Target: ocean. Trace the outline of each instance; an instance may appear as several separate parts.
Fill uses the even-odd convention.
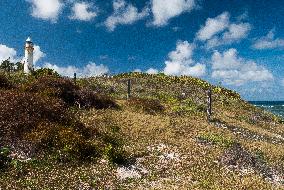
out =
[[[283,117],[284,119],[284,101],[250,101],[250,103],[258,107],[262,108],[275,114]]]

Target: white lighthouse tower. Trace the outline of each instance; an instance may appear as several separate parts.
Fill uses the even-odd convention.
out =
[[[28,39],[26,41],[25,45],[25,49],[24,66],[24,73],[29,74],[33,69],[33,53],[34,47],[30,37],[28,37]]]

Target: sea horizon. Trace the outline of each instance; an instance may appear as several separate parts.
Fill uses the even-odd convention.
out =
[[[278,115],[282,117],[284,117],[284,101],[247,101],[250,103],[256,106],[257,107],[263,108],[265,110],[273,113],[274,114]]]

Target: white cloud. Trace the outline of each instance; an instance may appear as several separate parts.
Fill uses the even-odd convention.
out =
[[[208,49],[210,49],[217,46],[229,44],[240,41],[242,39],[248,36],[248,34],[251,29],[251,25],[248,23],[231,23],[230,20],[230,16],[228,12],[225,12],[220,15],[214,18],[208,18],[204,26],[197,32],[196,37],[201,41],[202,41],[206,42],[205,47]]]
[[[262,37],[259,39],[255,41],[252,47],[255,49],[263,50],[264,49],[269,49],[284,48],[284,39],[276,38],[275,37],[275,31],[273,30],[271,30],[266,36]]]
[[[40,47],[36,45],[34,45],[34,57],[33,60],[35,65],[41,58],[42,58],[46,56],[46,54],[45,53],[41,51]]]
[[[146,73],[151,74],[158,74],[159,71],[158,70],[153,68],[149,68],[146,72]]]
[[[227,84],[232,85],[240,86],[246,83],[251,82],[255,82],[270,81],[274,78],[271,72],[264,67],[262,66],[258,66],[255,62],[238,57],[238,53],[236,49],[230,49],[222,53],[215,51],[211,58],[212,66],[212,77],[216,79],[220,79]]]
[[[229,25],[229,18],[230,16],[228,12],[225,12],[220,15],[214,18],[208,18],[206,21],[205,25],[199,30],[197,34],[197,38],[202,41],[205,41],[212,38],[215,35],[225,30]]]
[[[16,62],[21,61],[21,58],[18,57],[17,52],[14,48],[6,47],[8,46],[0,44],[0,63],[5,60],[9,58],[11,62]],[[45,57],[45,53],[41,51],[40,47],[36,45],[34,45],[34,64],[42,58]]]
[[[106,21],[105,22],[106,27],[111,31],[115,31],[113,30],[119,25],[133,24],[135,22],[144,18],[149,15],[149,12],[147,8],[144,9],[140,12],[138,12],[138,9],[131,4],[127,4],[124,0],[114,0],[113,3],[113,9],[114,11],[112,15],[108,17]]]
[[[231,24],[229,27],[228,31],[223,34],[223,38],[221,38],[225,41],[223,42],[239,41],[237,40],[241,39],[245,38],[248,34],[248,33],[251,29],[251,27],[249,23],[242,23],[238,24]]]
[[[43,66],[43,68],[47,68],[52,69],[59,73],[60,75],[72,77],[75,74],[73,73],[77,73],[79,69],[74,66],[61,67],[54,64],[49,63],[45,63]]]
[[[216,70],[221,69],[233,69],[238,68],[242,65],[240,64],[244,61],[240,58],[238,58],[238,53],[236,49],[230,49],[226,51],[223,54],[217,51],[215,51],[211,58],[212,60],[212,69]]]
[[[12,48],[5,46],[7,45],[0,44],[0,65],[1,63],[1,62],[10,58],[10,61],[15,62],[13,61],[17,60],[16,56],[17,54],[16,50]]]
[[[61,67],[54,64],[48,63],[46,63],[42,66],[45,68],[49,68],[54,70],[60,74],[60,75],[72,77],[74,76],[74,73],[76,73],[78,77],[86,77],[99,76],[108,73],[109,71],[108,67],[105,66],[101,64],[102,65],[97,65],[93,62],[91,62],[82,68],[78,68],[74,66],[71,66]]]
[[[227,31],[225,32],[220,36],[215,36],[207,41],[205,47],[208,49],[210,49],[218,46],[232,44],[230,43],[238,42],[242,39],[246,38],[247,37],[249,32],[251,29],[251,27],[249,23],[241,23],[239,24],[230,24]]]
[[[32,4],[32,12],[31,14],[33,17],[45,20],[49,20],[53,22],[56,22],[59,15],[62,10],[64,5],[61,0],[28,0],[26,1]]]
[[[196,6],[195,0],[152,0],[151,5],[151,7],[154,19],[153,21],[153,25],[160,26],[166,25],[170,19],[179,15],[183,13],[184,12],[189,12],[195,8]]]
[[[109,71],[108,67],[102,64],[98,65],[97,65],[93,62],[91,62],[85,66],[79,73],[79,76],[85,76],[89,77],[94,76],[98,76],[108,73]]]
[[[93,19],[93,18],[97,16],[97,13],[94,11],[92,11],[93,5],[89,3],[85,2],[78,2],[74,4],[72,8],[72,14],[69,18],[71,19],[85,21],[89,21]]]
[[[180,41],[178,42],[177,43],[176,50],[169,53],[169,58],[170,59],[165,62],[166,66],[164,69],[164,73],[168,75],[189,75],[199,77],[205,74],[206,70],[206,66],[202,64],[199,63],[195,64],[195,63],[192,59],[193,51],[195,47],[187,41],[182,42]]]
[[[206,72],[206,66],[203,64],[198,63],[195,65],[190,67],[186,67],[183,75],[186,75],[199,77],[203,76]]]

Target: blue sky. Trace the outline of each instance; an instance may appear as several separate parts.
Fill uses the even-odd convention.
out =
[[[221,84],[226,87],[238,91],[246,100],[284,100],[284,6],[282,0],[220,0],[216,1],[210,0],[92,0],[1,0],[0,5],[0,60],[9,58],[14,61],[22,60],[24,43],[26,37],[31,36],[35,45],[35,66],[52,68],[65,75],[71,75],[75,72],[82,76],[90,76],[108,72],[113,74],[123,72],[137,71],[153,73],[160,72],[170,75],[189,75],[201,78],[215,84]]]

